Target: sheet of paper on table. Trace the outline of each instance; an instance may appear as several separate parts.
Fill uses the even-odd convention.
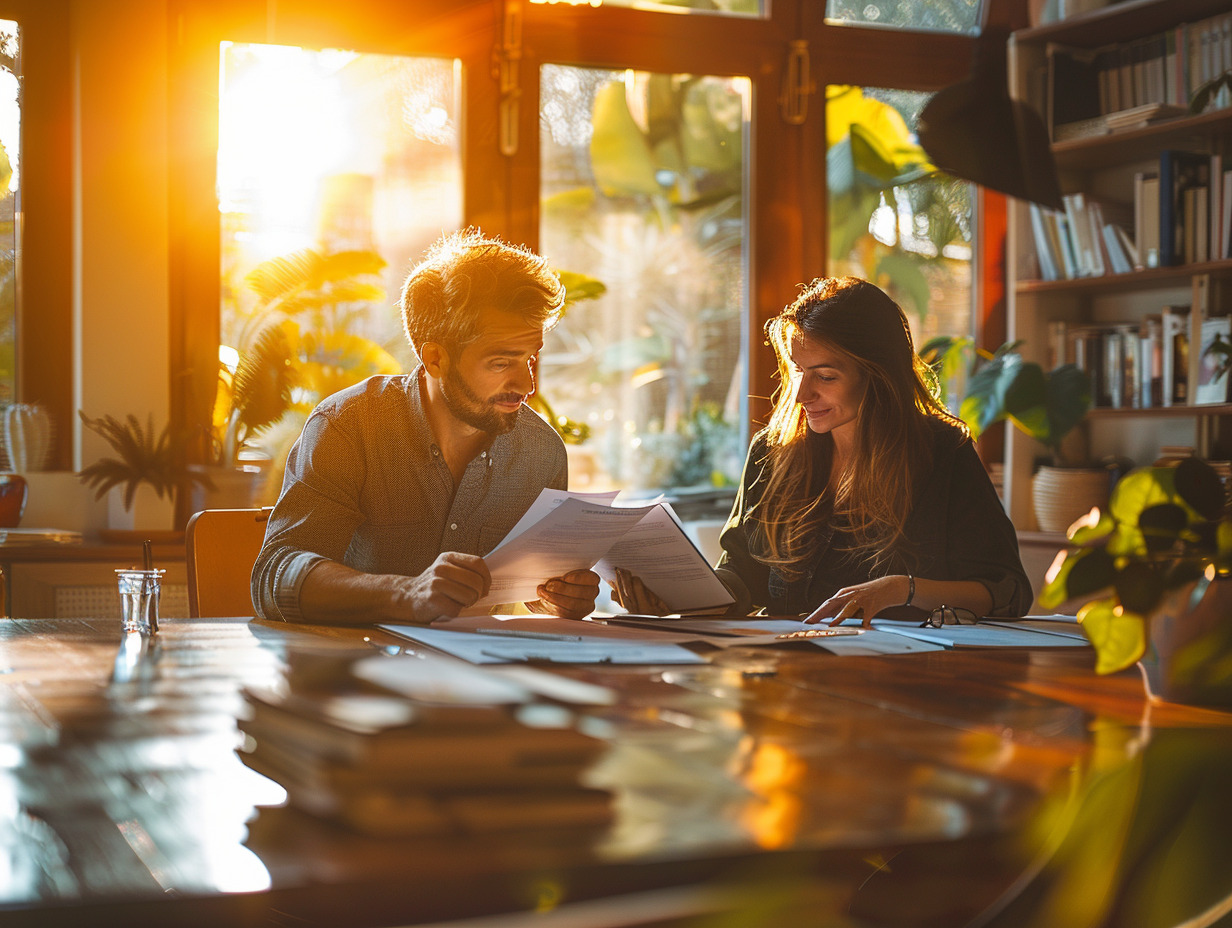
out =
[[[683,664],[704,663],[704,658],[678,644],[652,640],[622,640],[598,637],[584,637],[580,640],[555,640],[547,638],[525,638],[482,634],[471,631],[455,631],[424,626],[380,625],[379,627],[394,634],[432,647],[476,664],[529,662],[538,661],[553,663]]]
[[[868,629],[857,635],[783,640],[780,635],[825,627],[789,618],[767,618],[755,616],[729,619],[662,619],[613,616],[610,621],[648,629],[651,634],[696,634],[696,639],[712,646],[722,648],[802,643],[814,645],[835,654],[850,656],[915,653],[945,649],[943,645],[919,640],[875,629]]]
[[[913,637],[950,647],[969,648],[1010,647],[1041,648],[1074,647],[1089,647],[1089,642],[1085,638],[1039,631],[1031,629],[983,623],[968,625],[946,625],[940,628],[919,627],[911,623],[874,619],[873,626],[903,636]]]

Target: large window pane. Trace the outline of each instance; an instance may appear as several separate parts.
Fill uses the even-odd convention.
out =
[[[584,424],[590,436],[571,448],[571,485],[636,489],[731,486],[738,478],[744,448],[748,239],[746,174],[751,82],[747,79],[552,66],[541,69],[541,250],[558,269],[589,275],[607,286],[603,296],[574,304],[551,335],[541,359],[541,391],[556,412]]]
[[[16,331],[18,322],[17,281],[19,234],[16,219],[18,214],[21,112],[19,31],[17,22],[0,20],[0,405],[16,401]]]
[[[562,2],[577,6],[608,6],[627,7],[648,11],[679,12],[757,17],[765,16],[769,0],[531,0],[532,3],[552,3]]]
[[[446,59],[400,57],[279,46],[223,43],[221,57],[218,192],[222,217],[221,343],[225,360],[256,349],[261,333],[277,325],[289,336],[297,382],[297,413],[301,415],[323,396],[369,375],[408,367],[414,362],[394,304],[409,266],[435,238],[462,225],[458,61]],[[299,427],[298,416],[290,415],[281,428],[265,432],[262,443],[275,453]],[[251,274],[263,274],[259,287]]]
[[[832,22],[881,26],[911,30],[972,34],[978,31],[981,0],[826,0],[826,19]]]
[[[930,95],[918,92],[846,86],[827,87],[829,233],[831,273],[856,275],[877,283],[899,302],[907,314],[917,348],[937,335],[966,336],[972,332],[971,264],[972,260],[972,185],[937,172],[915,139],[915,121]]]

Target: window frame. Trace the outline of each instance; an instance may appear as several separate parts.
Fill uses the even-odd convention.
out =
[[[214,182],[217,141],[218,44],[223,40],[347,48],[363,52],[456,57],[463,61],[463,221],[533,248],[539,246],[539,67],[544,64],[747,76],[753,87],[750,181],[748,375],[750,428],[756,429],[767,417],[776,364],[762,327],[793,296],[799,283],[827,271],[824,86],[831,83],[936,91],[968,76],[979,37],[826,23],[824,0],[772,0],[768,17],[757,19],[505,0],[520,3],[522,34],[518,74],[518,148],[508,157],[498,147],[499,95],[494,63],[500,37],[502,4],[483,0],[415,0],[394,6],[374,0],[355,0],[342,11],[307,0],[282,0],[272,22],[263,0],[169,0],[171,75],[172,410],[179,422],[204,421],[215,392],[219,307],[219,221]],[[779,100],[791,41],[808,42],[812,87],[804,124],[790,125],[781,117]],[[1004,303],[986,293],[987,234],[977,214],[974,318],[995,327],[998,301],[1004,330]],[[1025,16],[1025,0],[1011,0],[1007,5]]]
[[[45,407],[58,428],[46,470],[65,470],[73,466],[72,430],[77,373],[73,328],[73,275],[65,272],[72,265],[73,143],[69,0],[0,0],[0,18],[19,22],[22,61],[20,183],[18,204],[17,396],[18,402],[37,403]]]

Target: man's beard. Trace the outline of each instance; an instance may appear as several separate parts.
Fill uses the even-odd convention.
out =
[[[474,428],[496,435],[510,432],[515,426],[520,409],[508,413],[497,410],[494,405],[496,401],[505,402],[521,401],[522,397],[518,394],[503,394],[485,400],[474,393],[461,375],[451,368],[441,382],[441,394],[450,413],[458,420]]]

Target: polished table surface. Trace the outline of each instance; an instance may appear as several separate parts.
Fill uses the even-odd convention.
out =
[[[617,704],[602,710],[613,734],[592,778],[614,791],[614,821],[601,829],[408,839],[367,838],[282,806],[282,789],[244,766],[236,752],[242,686],[275,684],[293,652],[351,654],[394,641],[381,632],[269,624],[245,619],[166,620],[157,638],[125,640],[111,621],[0,620],[3,784],[0,823],[0,924],[392,925],[521,912],[589,913],[592,924],[957,925],[1171,924],[1227,906],[1232,886],[1232,713],[1148,701],[1136,672],[1096,678],[1090,650],[968,650],[882,657],[837,657],[810,645],[705,652],[707,664],[655,667],[573,666],[553,670],[617,690]]]

